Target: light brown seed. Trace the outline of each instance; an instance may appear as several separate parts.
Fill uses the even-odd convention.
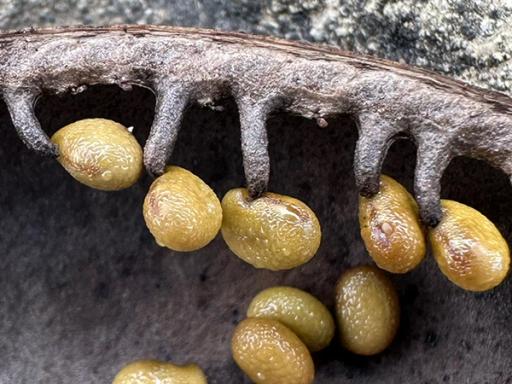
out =
[[[58,161],[76,180],[90,187],[101,190],[112,191],[127,188],[137,182],[143,170],[142,150],[139,144],[132,134],[122,125],[111,120],[96,118],[98,119],[84,119],[68,125],[60,129],[50,139],[57,145],[59,153]]]
[[[466,205],[450,200],[442,200],[443,218],[437,227],[429,230],[429,237],[432,248],[432,252],[443,274],[451,281],[460,287],[470,291],[484,291],[494,288],[504,280],[508,273],[510,265],[510,254],[508,244],[494,224],[486,217],[476,210]]]
[[[199,366],[192,364],[181,366],[166,362],[155,360],[140,360],[131,363],[124,367],[115,377],[112,384],[207,384],[207,380],[205,375]]]
[[[257,384],[312,384],[314,377],[314,365],[310,354],[307,348],[294,332],[278,321],[270,319],[256,318],[246,318],[236,328],[232,340],[232,352],[234,360],[253,382]]]
[[[370,266],[360,266],[348,270],[341,275],[336,287],[336,314],[342,344],[351,352],[361,355],[373,355],[381,352],[388,347],[394,338],[399,326],[400,313],[398,296],[392,284],[382,271]]]
[[[204,247],[214,239],[220,229],[222,221],[222,209],[218,198],[210,187],[194,174],[180,167],[170,166],[163,175],[157,178],[152,184],[144,201],[143,212],[146,224],[158,244],[176,251],[193,251]]]
[[[273,319],[279,321],[296,333],[299,337],[308,347],[313,352],[318,351],[328,346],[334,336],[335,326],[333,317],[326,307],[316,298],[310,294],[297,288],[282,286],[276,286],[264,290],[254,297],[249,306],[247,313],[247,317],[253,317]]]
[[[426,244],[424,230],[421,224],[417,205],[414,199],[403,186],[390,177],[382,175],[378,194],[370,198],[361,197],[359,204],[359,218],[361,235],[368,252],[377,265],[384,270],[394,273],[405,273],[418,266],[424,258],[426,251]]]
[[[272,270],[279,270],[290,269],[302,265],[311,259],[317,251],[321,240],[321,230],[319,222],[314,213],[306,204],[294,198],[269,192],[254,200],[250,198],[247,190],[242,187],[228,191],[222,201],[223,214],[222,233],[223,237],[230,249],[239,257],[257,268],[264,268]]]

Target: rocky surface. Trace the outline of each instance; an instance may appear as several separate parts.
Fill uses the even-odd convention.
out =
[[[272,175],[270,190],[299,197],[315,210],[323,226],[323,242],[318,254],[310,263],[291,271],[275,273],[253,269],[234,256],[219,237],[207,248],[191,254],[174,253],[158,247],[145,227],[141,212],[142,201],[151,181],[147,174],[137,185],[125,191],[110,193],[92,190],[74,181],[54,160],[42,160],[26,149],[16,135],[5,106],[0,102],[0,164],[0,383],[108,384],[123,364],[134,359],[150,357],[178,362],[197,361],[206,371],[210,384],[249,383],[230,358],[229,341],[234,325],[242,319],[253,294],[271,285],[286,284],[308,290],[333,309],[333,287],[341,271],[353,265],[370,262],[360,239],[357,217],[357,199],[352,166],[357,131],[352,121],[337,119],[324,128],[297,117],[277,115],[268,122]],[[511,12],[504,2],[462,1],[344,1],[338,8],[338,0],[290,2],[223,1],[165,1],[115,0],[68,1],[0,0],[0,28],[17,28],[32,25],[137,22],[208,26],[329,42],[348,48],[414,63],[463,77],[491,88],[510,89],[510,32],[507,28]],[[512,328],[512,278],[491,292],[476,294],[465,292],[446,281],[430,256],[419,268],[408,274],[391,276],[399,291],[402,308],[402,323],[398,337],[388,351],[371,358],[356,357],[342,350],[336,341],[326,351],[316,354],[317,383],[392,384],[453,384],[512,383]],[[172,160],[201,176],[220,196],[243,183],[237,108],[228,100],[223,113],[193,107],[186,116]],[[82,117],[106,117],[130,126],[143,144],[153,117],[154,99],[150,92],[139,88],[127,93],[115,87],[92,87],[82,94],[45,97],[39,102],[37,114],[48,133]],[[443,196],[471,205],[488,216],[511,243],[512,189],[506,176],[483,163],[473,160],[455,159],[443,179]],[[401,140],[392,147],[383,169],[410,188],[415,159],[415,146]]]
[[[409,0],[264,0],[260,1],[244,0],[158,0],[154,1],[138,0],[80,0],[60,1],[42,0],[0,0],[0,28],[18,28],[30,26],[84,24],[145,23],[197,26],[268,34],[293,39],[300,39],[337,45],[345,49],[371,54],[420,66],[457,77],[477,85],[502,91],[510,91],[512,87],[512,3],[508,0],[435,0],[431,1]]]

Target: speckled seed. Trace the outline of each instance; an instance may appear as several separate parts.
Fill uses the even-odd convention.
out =
[[[257,384],[309,384],[313,382],[314,376],[314,365],[310,354],[307,348],[294,332],[278,321],[270,319],[256,318],[249,318],[242,321],[235,330],[232,340],[232,352],[234,360],[253,382]]]
[[[382,175],[378,194],[370,198],[361,197],[359,204],[359,219],[362,238],[370,255],[379,267],[393,273],[405,273],[416,267],[424,259],[426,248],[424,230],[421,224],[417,205],[414,199],[403,186],[390,177]]]
[[[132,134],[122,125],[111,120],[96,118],[98,119],[84,119],[68,125],[60,129],[50,139],[57,145],[59,153],[58,161],[76,180],[90,187],[107,191],[119,190],[130,187],[139,179],[143,168],[142,150],[139,144]]]
[[[350,269],[341,275],[336,287],[336,314],[342,344],[351,352],[361,355],[373,355],[381,352],[390,345],[398,329],[400,314],[399,303],[397,293],[389,280],[382,271],[370,266],[361,266]]]
[[[493,223],[478,211],[466,205],[451,200],[442,200],[443,218],[437,227],[429,230],[429,237],[432,248],[432,252],[443,274],[451,281],[460,287],[470,291],[484,291],[494,288],[504,280],[509,270],[510,262],[510,254],[508,244]]]
[[[218,198],[209,186],[191,172],[176,166],[169,166],[163,175],[157,178],[152,184],[144,201],[143,212],[146,224],[158,244],[177,251],[192,251],[202,248],[214,239],[220,228],[222,221],[222,209]]]
[[[266,193],[258,199],[251,200],[246,189],[238,188],[228,191],[222,201],[223,214],[222,233],[223,237],[230,249],[239,257],[257,268],[264,268],[272,270],[290,269],[306,263],[314,256],[318,249],[321,239],[321,230],[320,225],[313,211],[301,201],[288,196],[271,193]]]
[[[299,289],[291,287],[278,286],[270,288],[264,290],[254,297],[247,311],[247,317],[253,317],[273,319],[279,321],[289,328],[302,340],[311,351],[318,351],[328,346],[333,337],[335,328],[333,317],[326,307],[317,299],[310,294]]]
[[[201,368],[194,364],[181,366],[155,360],[140,360],[129,364],[120,371],[113,380],[113,384],[207,384],[207,379]]]

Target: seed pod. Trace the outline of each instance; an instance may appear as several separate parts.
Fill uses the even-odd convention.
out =
[[[232,352],[234,360],[250,379],[257,384],[312,384],[314,377],[314,365],[310,354],[307,348],[298,337],[288,328],[276,320],[256,318],[249,318],[242,321],[235,330],[232,340]]]
[[[306,345],[313,352],[318,351],[328,346],[333,337],[335,328],[334,321],[331,314],[325,306],[320,301],[310,294],[299,289],[281,286],[265,289],[255,296],[251,302],[247,312],[247,317],[254,317],[278,320],[294,332]]]
[[[202,248],[214,239],[220,228],[222,221],[222,209],[219,200],[211,188],[191,172],[176,166],[169,166],[163,175],[157,178],[152,184],[144,201],[143,212],[146,224],[158,244],[176,251],[192,251]]]
[[[442,200],[443,218],[437,227],[429,230],[429,237],[432,248],[432,252],[442,272],[448,279],[461,288],[471,291],[484,291],[494,288],[504,280],[509,270],[510,262],[510,254],[508,244],[494,224],[478,211],[466,205],[450,200]]]
[[[58,160],[71,176],[80,182],[90,187],[101,190],[110,191],[125,189],[137,182],[143,170],[142,150],[139,144],[132,134],[122,125],[110,120],[97,118],[81,120],[63,127],[54,134],[51,139],[58,147],[59,155]]]
[[[369,254],[380,268],[393,273],[405,273],[416,267],[424,258],[426,251],[424,231],[420,221],[418,209],[416,202],[403,186],[391,178],[383,175],[381,179],[379,192],[371,198],[361,197],[359,203],[359,219],[362,237]]]
[[[306,263],[314,256],[318,249],[321,239],[321,230],[320,225],[313,211],[301,201],[288,196],[271,193],[266,193],[253,201],[245,188],[237,188],[227,192],[222,201],[223,214],[222,235],[229,248],[240,258],[257,268],[264,268],[272,270],[290,269]]]
[[[129,364],[122,369],[115,377],[112,384],[154,384],[158,383],[167,384],[207,384],[207,380],[205,375],[199,366],[192,364],[181,366],[166,362],[154,360],[140,360]]]
[[[370,266],[363,266],[350,269],[343,273],[336,286],[336,314],[342,345],[351,352],[361,355],[373,355],[379,353],[389,346],[398,330],[400,313],[398,296],[392,284],[382,271]]]

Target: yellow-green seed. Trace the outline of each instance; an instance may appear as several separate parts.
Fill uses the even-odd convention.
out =
[[[138,181],[143,169],[142,150],[139,144],[132,134],[122,125],[111,120],[97,118],[81,120],[63,127],[54,134],[51,139],[57,146],[59,153],[58,161],[76,180],[92,188],[108,191],[119,190],[129,187]]]
[[[363,266],[350,269],[343,273],[336,286],[336,313],[340,336],[343,346],[352,352],[361,355],[373,355],[381,352],[390,345],[398,329],[400,314],[398,296],[392,284],[382,271],[376,268],[368,266]]]
[[[270,319],[256,318],[247,318],[236,327],[231,343],[233,358],[237,364],[254,383],[259,384],[312,384],[314,379],[314,366],[310,353],[307,348],[294,332],[278,321]]]
[[[510,265],[510,254],[508,244],[494,224],[486,217],[476,210],[466,205],[450,200],[441,200],[443,217],[437,227],[429,230],[429,238],[432,248],[432,252],[443,274],[451,281],[458,286],[469,291],[484,291],[494,288],[504,280],[508,273]]]
[[[155,360],[140,360],[131,363],[124,367],[115,377],[112,384],[207,384],[207,379],[201,368],[194,364],[181,366],[166,362]]]
[[[276,270],[290,269],[302,265],[311,259],[317,251],[321,240],[321,228],[314,212],[305,204],[299,200],[288,196],[271,193],[266,193],[254,200],[250,198],[247,190],[242,187],[228,191],[222,201],[223,214],[222,233],[223,237],[229,247],[237,256],[257,268]]]
[[[152,184],[144,201],[143,212],[146,224],[158,244],[176,251],[192,251],[202,248],[212,241],[220,230],[222,219],[222,209],[219,200],[211,188],[198,177],[185,169],[175,166],[169,166],[163,175],[157,178]]]
[[[278,286],[263,290],[253,298],[247,312],[247,317],[253,317],[273,319],[279,321],[292,330],[308,347],[313,352],[318,351],[328,346],[332,339],[334,334],[335,328],[333,317],[326,307],[320,301],[310,294],[299,289],[291,287]]]
[[[380,268],[393,273],[405,273],[416,267],[424,258],[426,251],[426,244],[423,226],[421,224],[417,205],[414,199],[403,186],[390,177],[382,175],[378,194],[370,198],[361,197],[359,204],[359,216],[361,235],[369,254]]]

